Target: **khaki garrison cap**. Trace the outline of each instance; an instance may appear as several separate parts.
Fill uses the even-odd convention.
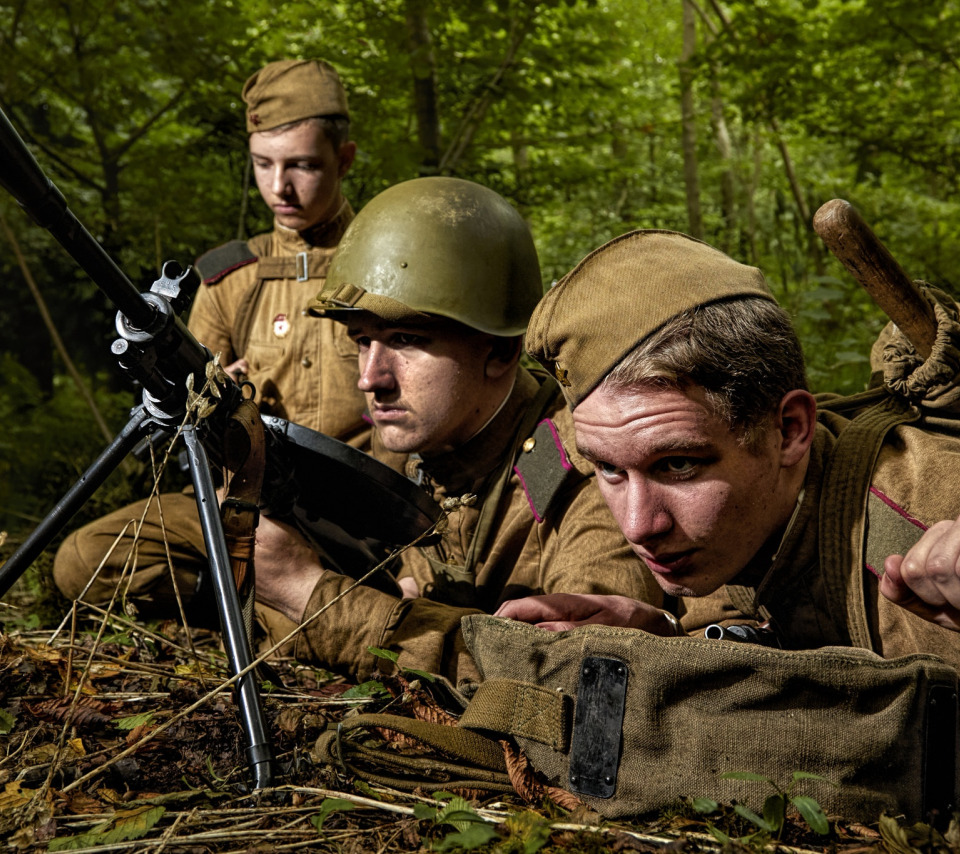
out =
[[[242,97],[247,106],[247,129],[250,133],[267,130],[311,117],[340,115],[349,118],[346,94],[336,70],[323,60],[284,60],[271,63],[253,74],[246,82],[242,91]]]
[[[636,230],[614,239],[589,254],[545,295],[533,313],[526,335],[525,349],[558,379],[571,410],[576,407],[635,346],[680,313],[697,306],[733,297],[760,297],[776,301],[759,269],[739,263],[705,243],[678,232],[658,230]]]

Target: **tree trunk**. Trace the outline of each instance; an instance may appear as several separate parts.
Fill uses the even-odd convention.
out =
[[[775,117],[770,117],[769,122],[778,148],[780,152],[785,172],[802,226],[803,231],[807,236],[808,251],[814,262],[816,273],[822,276],[824,272],[824,262],[822,250],[812,224],[812,216],[796,174],[788,148],[781,135],[779,125]]]
[[[441,150],[439,116],[437,97],[435,57],[428,20],[429,0],[406,0],[406,24],[414,91],[414,101],[418,135],[422,151],[419,169],[420,176],[435,175],[438,171]]]
[[[688,220],[688,229],[691,236],[702,239],[703,231],[696,145],[696,132],[693,90],[693,74],[689,62],[696,50],[696,24],[695,11],[687,0],[681,0],[683,15],[683,39],[679,69],[681,88],[681,114],[682,146]]]

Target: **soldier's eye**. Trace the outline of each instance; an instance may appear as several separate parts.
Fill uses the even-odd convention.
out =
[[[426,339],[422,336],[411,333],[397,333],[393,338],[395,345],[403,347],[406,346],[418,346],[425,343]]]
[[[595,468],[598,474],[607,480],[617,479],[624,471],[618,467],[604,461],[594,461]]]

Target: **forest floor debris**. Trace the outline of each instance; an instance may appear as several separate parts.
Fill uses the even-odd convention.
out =
[[[829,836],[817,836],[798,818],[788,820],[778,841],[745,822],[729,807],[705,818],[689,806],[639,822],[608,821],[582,808],[569,810],[546,798],[532,806],[516,795],[478,791],[403,792],[314,760],[313,746],[320,734],[362,710],[422,716],[427,694],[401,676],[382,679],[376,686],[351,686],[332,674],[281,657],[271,662],[280,685],[265,682],[261,699],[276,757],[276,786],[252,793],[243,730],[229,686],[226,661],[214,632],[185,629],[173,622],[149,626],[82,606],[57,630],[24,627],[23,611],[3,604],[0,617],[0,837],[14,851],[240,852],[298,850],[341,852],[456,851],[539,852],[808,850],[849,854],[958,851],[946,838],[888,821],[885,826],[869,827],[832,820]],[[394,739],[381,744],[385,751],[417,751],[408,741]]]

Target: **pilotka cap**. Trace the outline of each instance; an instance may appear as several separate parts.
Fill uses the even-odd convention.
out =
[[[760,297],[776,301],[760,270],[737,262],[708,244],[678,232],[659,230],[638,230],[620,236],[593,251],[546,293],[535,309],[526,334],[525,349],[556,377],[572,410],[638,345],[680,312],[705,304],[735,297]]]
[[[267,65],[252,75],[243,86],[242,97],[247,106],[246,116],[248,132],[263,131],[311,117],[336,115],[349,117],[346,94],[336,70],[323,60],[282,60]]]

